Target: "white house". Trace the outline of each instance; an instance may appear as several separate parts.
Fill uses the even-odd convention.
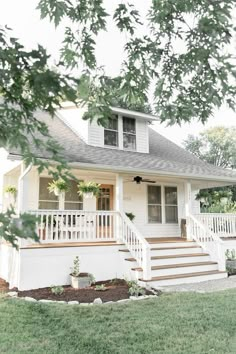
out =
[[[173,284],[201,281],[226,277],[224,252],[226,248],[234,247],[233,239],[236,235],[236,219],[234,215],[222,214],[200,214],[199,202],[195,200],[196,192],[204,188],[236,184],[236,173],[210,165],[200,160],[165,138],[151,128],[151,123],[158,118],[151,115],[113,107],[113,117],[106,128],[83,120],[81,110],[71,105],[59,110],[53,120],[46,113],[38,112],[37,117],[48,124],[51,134],[64,148],[64,156],[70,165],[75,176],[82,181],[95,181],[101,185],[99,196],[88,199],[79,197],[77,183],[71,179],[70,189],[63,197],[48,193],[48,184],[52,181],[46,171],[39,174],[36,168],[31,166],[25,167],[18,150],[5,152],[1,156],[1,166],[5,165],[6,159],[14,164],[2,173],[3,183],[3,208],[7,208],[11,200],[4,195],[4,188],[8,185],[16,186],[18,191],[16,206],[20,212],[29,212],[38,215],[41,221],[36,225],[41,243],[34,243],[30,240],[20,240],[19,252],[2,240],[0,244],[0,277],[10,282],[11,287],[15,286],[22,290],[69,283],[70,267],[75,256],[80,256],[81,270],[92,273],[98,281],[119,277],[132,278],[155,287]],[[36,151],[37,155],[46,159],[51,158],[46,151]],[[187,220],[187,239],[183,231],[184,220]],[[132,213],[135,217],[132,223],[125,213]]]

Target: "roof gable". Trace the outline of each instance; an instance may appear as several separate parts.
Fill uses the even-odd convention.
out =
[[[209,164],[200,160],[195,156],[178,146],[149,127],[149,137],[150,153],[143,153],[119,150],[92,146],[88,145],[63,121],[57,117],[51,118],[47,113],[37,113],[37,118],[47,123],[52,136],[60,143],[64,150],[64,157],[71,163],[89,165],[99,168],[103,167],[119,171],[128,170],[143,171],[160,174],[169,175],[196,177],[210,177],[220,179],[223,181],[232,178],[232,183],[236,182],[236,173],[231,170],[223,169]],[[34,151],[38,157],[49,158],[48,152],[42,150],[40,151]],[[10,155],[21,155],[17,151],[11,150]]]

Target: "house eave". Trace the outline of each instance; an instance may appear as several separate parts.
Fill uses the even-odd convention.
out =
[[[133,174],[131,175],[138,174],[144,174],[152,176],[173,177],[178,177],[190,180],[192,179],[201,181],[205,180],[209,181],[226,182],[231,182],[228,184],[236,184],[236,178],[234,179],[231,177],[225,177],[209,175],[200,175],[180,173],[170,172],[172,171],[156,170],[156,171],[148,169],[135,169],[131,167],[124,167],[104,165],[94,164],[83,163],[79,163],[75,162],[76,163],[70,163],[70,166],[74,168],[92,169],[96,169],[101,170],[105,172],[126,173]]]
[[[150,121],[158,121],[159,119],[158,117],[151,114],[144,113],[136,111],[125,109],[117,107],[110,107],[113,113],[116,113],[122,115],[139,119],[144,119]]]
[[[158,116],[153,115],[148,113],[144,113],[137,111],[116,107],[111,106],[110,108],[113,113],[116,113],[122,115],[139,119],[142,119],[150,121],[157,121],[159,120]],[[63,102],[61,105],[60,109],[68,110],[71,109],[79,109],[80,107],[71,102]]]
[[[126,167],[114,166],[99,164],[94,164],[78,162],[70,162],[69,165],[72,168],[80,168],[88,170],[95,169],[106,172],[123,173],[135,175],[133,174],[143,174],[151,176],[174,177],[182,178],[190,180],[194,179],[200,181],[213,181],[217,182],[226,183],[226,182],[230,185],[236,184],[236,178],[230,177],[226,177],[210,175],[200,175],[184,173],[179,173],[168,171],[162,170],[138,169],[131,167]],[[8,157],[9,160],[22,160],[21,155],[9,154]]]

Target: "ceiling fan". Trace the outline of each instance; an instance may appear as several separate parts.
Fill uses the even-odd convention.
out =
[[[140,176],[136,176],[133,178],[133,182],[136,182],[136,184],[140,184],[142,182],[151,183],[155,183],[157,182],[149,179],[143,178]]]

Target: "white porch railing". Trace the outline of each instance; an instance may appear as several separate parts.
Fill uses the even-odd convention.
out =
[[[120,214],[121,218],[120,219],[122,224],[121,227],[121,242],[125,243],[131,254],[136,260],[138,264],[143,270],[143,279],[147,280],[151,279],[151,264],[150,245],[130,220],[125,214],[126,213],[121,212]]]
[[[37,210],[35,211],[29,211],[35,215],[40,219],[36,226],[40,242],[45,243],[79,242],[88,242],[111,241],[116,239],[115,232],[116,234],[116,224],[117,220],[116,215],[117,213],[113,211],[82,211],[62,210],[64,211],[56,210]]]
[[[188,239],[196,241],[206,252],[210,254],[212,260],[218,262],[220,272],[221,271],[225,271],[225,259],[224,250],[222,246],[223,242],[217,234],[215,234],[205,225],[194,216],[190,215],[187,219],[187,225]]]
[[[219,214],[207,213],[201,213],[203,214],[198,214],[194,216],[208,229],[212,232],[220,237],[236,237],[236,214],[229,214],[223,213]]]
[[[29,212],[40,218],[36,226],[38,235],[41,243],[86,242],[117,241],[125,244],[131,254],[136,260],[138,264],[143,270],[143,279],[147,280],[151,278],[151,269],[150,246],[149,244],[126,215],[122,212],[112,211],[96,211],[46,210],[37,210]]]

